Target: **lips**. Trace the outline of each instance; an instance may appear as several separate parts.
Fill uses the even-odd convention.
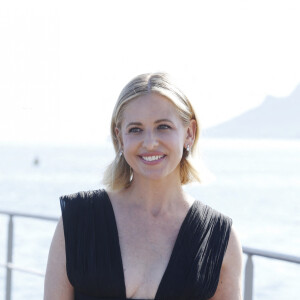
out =
[[[146,163],[155,163],[161,161],[166,155],[160,152],[155,152],[157,153],[144,153],[138,156]]]
[[[160,155],[158,156],[142,156],[142,159],[148,161],[155,161],[161,159],[163,156],[164,158],[164,155]]]

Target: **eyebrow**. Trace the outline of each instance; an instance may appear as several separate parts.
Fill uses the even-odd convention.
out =
[[[167,119],[161,119],[157,120],[154,122],[155,124],[163,122],[168,122],[173,124],[173,122],[171,120]]]
[[[128,128],[130,126],[142,126],[142,123],[140,122],[131,122],[127,124],[126,128]],[[174,124],[171,120],[167,119],[160,119],[158,120],[157,120],[154,122],[155,124],[163,122],[168,122]]]
[[[139,122],[131,122],[127,124],[126,128],[127,128],[133,125],[136,126],[140,126],[143,124]]]

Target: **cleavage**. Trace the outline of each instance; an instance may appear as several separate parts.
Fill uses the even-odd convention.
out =
[[[118,227],[120,247],[123,266],[126,291],[126,298],[143,298],[154,299],[167,268],[174,246],[179,229],[180,224],[171,224],[172,226],[166,222],[162,224],[148,224],[136,222],[138,220],[124,220],[124,217],[120,217]]]

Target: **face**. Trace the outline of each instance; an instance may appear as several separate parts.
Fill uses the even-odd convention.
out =
[[[144,178],[155,180],[174,176],[180,179],[179,174],[179,166],[183,153],[183,149],[187,144],[192,145],[194,139],[195,121],[192,119],[190,126],[184,126],[176,111],[175,107],[170,100],[163,96],[155,93],[151,93],[137,98],[131,101],[127,106],[124,112],[120,131],[116,128],[116,133],[119,139],[126,160],[133,170],[134,176],[134,180],[140,176]]]

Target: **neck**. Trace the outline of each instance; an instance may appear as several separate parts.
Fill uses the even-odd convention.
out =
[[[126,197],[131,204],[139,206],[142,209],[149,212],[153,216],[163,215],[167,213],[171,213],[178,210],[179,207],[185,207],[189,205],[188,203],[191,201],[186,194],[183,189],[180,181],[178,177],[174,178],[166,178],[162,180],[151,180],[138,177],[139,178],[134,178],[129,188],[123,191],[126,193]]]

